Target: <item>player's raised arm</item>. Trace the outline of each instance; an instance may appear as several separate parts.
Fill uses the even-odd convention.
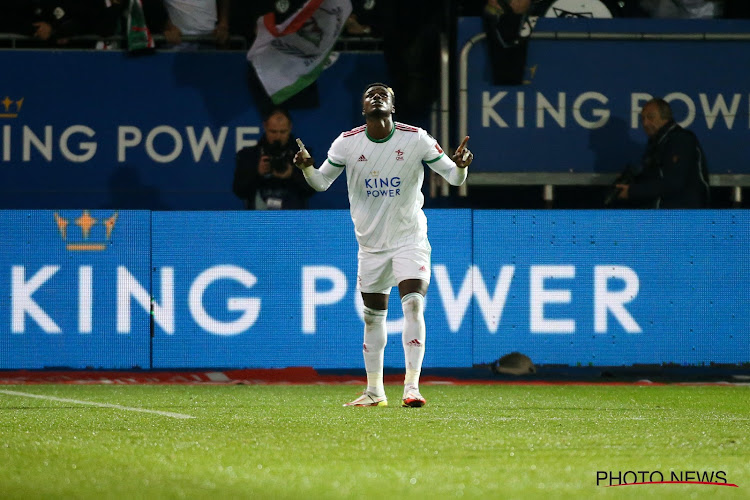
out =
[[[423,159],[430,168],[444,178],[450,184],[454,186],[459,186],[463,184],[467,178],[468,172],[467,168],[471,163],[473,159],[473,155],[466,146],[469,138],[467,135],[457,150],[450,157],[446,154],[440,154],[438,157]],[[441,153],[443,153],[442,149],[432,138],[433,143],[432,147]],[[434,157],[434,152],[429,151]]]
[[[305,147],[301,139],[297,138],[296,140],[300,150],[295,154],[294,161],[295,166],[301,169],[308,184],[314,189],[319,192],[327,190],[333,182],[344,169],[331,167],[327,160],[318,170],[314,166],[314,161]]]

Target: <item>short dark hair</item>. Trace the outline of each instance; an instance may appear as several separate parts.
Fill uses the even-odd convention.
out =
[[[262,120],[264,123],[270,119],[273,115],[277,114],[281,114],[288,119],[289,122],[292,123],[292,119],[289,113],[285,108],[281,107],[272,107],[263,115]]]
[[[364,96],[370,88],[378,86],[379,87],[383,87],[391,94],[392,98],[396,99],[395,98],[395,94],[392,88],[388,85],[384,83],[376,82],[375,83],[371,83],[366,86],[364,90],[362,95]]]
[[[653,98],[646,103],[646,105],[653,104],[657,107],[660,117],[664,120],[669,121],[673,119],[673,114],[670,106],[668,102],[661,98]]]

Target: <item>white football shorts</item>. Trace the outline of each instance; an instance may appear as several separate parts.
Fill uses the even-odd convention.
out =
[[[407,279],[419,279],[430,283],[431,273],[431,246],[426,238],[420,242],[395,249],[372,252],[359,250],[358,257],[357,289],[364,293],[376,293],[389,294],[392,287]]]

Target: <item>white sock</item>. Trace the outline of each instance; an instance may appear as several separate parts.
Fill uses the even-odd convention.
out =
[[[383,381],[384,350],[387,343],[386,318],[387,310],[377,310],[364,307],[364,320],[365,324],[364,331],[363,353],[368,383],[367,391],[376,396],[381,396],[385,395]]]
[[[406,295],[401,299],[404,316],[404,327],[402,335],[402,342],[405,356],[406,374],[404,382],[405,386],[412,386],[418,388],[419,380],[424,354],[424,350],[426,334],[426,330],[424,318],[424,297],[418,293],[414,292]]]

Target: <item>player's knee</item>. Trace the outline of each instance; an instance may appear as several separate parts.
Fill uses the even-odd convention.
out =
[[[424,298],[421,294],[414,292],[405,295],[401,300],[403,313],[405,318],[415,319],[420,317],[423,313],[424,307]]]
[[[365,325],[369,327],[377,325],[385,322],[386,315],[386,311],[377,310],[364,307],[364,319]]]

